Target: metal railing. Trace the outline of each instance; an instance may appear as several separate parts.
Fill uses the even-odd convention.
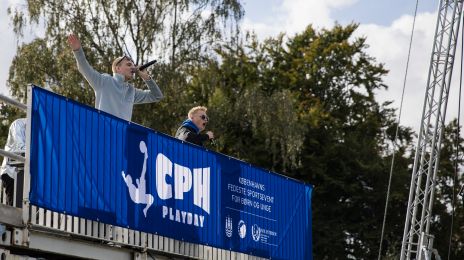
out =
[[[6,104],[11,105],[24,111],[27,111],[27,105],[24,104],[16,100],[6,96],[2,94],[0,94],[0,101],[1,101]]]

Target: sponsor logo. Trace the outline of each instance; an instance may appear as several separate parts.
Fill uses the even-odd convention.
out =
[[[260,238],[261,229],[260,228],[257,224],[254,224],[252,227],[252,237],[255,242],[258,242]]]
[[[230,238],[231,237],[232,237],[233,230],[232,226],[233,226],[232,222],[232,218],[229,216],[227,216],[225,222],[225,230],[226,236]]]
[[[277,236],[277,232],[261,227],[260,228],[257,224],[253,224],[252,227],[251,232],[252,238],[255,242],[277,247],[277,244],[274,242]]]
[[[246,234],[246,226],[244,221],[242,220],[241,219],[238,223],[238,233],[241,239],[245,238]]]

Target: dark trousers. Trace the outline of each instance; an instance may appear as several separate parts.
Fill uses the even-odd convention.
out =
[[[14,191],[14,179],[12,178],[7,174],[2,174],[4,175],[1,175],[2,184],[5,191],[6,197],[6,204],[9,205],[13,205]]]

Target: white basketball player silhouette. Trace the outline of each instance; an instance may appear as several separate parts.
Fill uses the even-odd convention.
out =
[[[123,170],[122,172],[122,176],[128,188],[129,193],[132,201],[137,204],[146,204],[146,206],[143,210],[144,216],[146,217],[147,212],[150,206],[154,203],[154,199],[153,195],[146,193],[146,182],[145,177],[146,169],[146,165],[148,157],[147,147],[144,141],[140,141],[139,147],[141,152],[144,154],[144,161],[141,175],[140,179],[136,179],[137,187],[133,184],[132,178],[128,173],[127,176]]]

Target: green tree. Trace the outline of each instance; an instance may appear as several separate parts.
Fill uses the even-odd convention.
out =
[[[462,230],[464,226],[464,210],[462,197],[458,196],[459,189],[464,183],[464,179],[462,171],[464,151],[464,141],[460,135],[458,139],[458,127],[456,118],[446,126],[443,135],[439,169],[437,173],[435,191],[435,201],[432,213],[433,214],[430,234],[435,235],[434,246],[438,251],[442,259],[447,259],[449,246],[451,250],[449,259],[464,259],[464,248],[463,244],[464,238]],[[452,233],[451,246],[450,243],[450,234]]]
[[[255,38],[251,38],[249,43],[243,45],[223,46],[217,49],[221,62],[213,62],[206,65],[204,69],[194,76],[191,85],[191,90],[207,89],[208,105],[213,108],[210,113],[216,122],[211,122],[217,135],[219,146],[217,150],[275,171],[289,173],[299,165],[298,157],[301,148],[305,130],[298,115],[296,95],[286,88],[271,90],[267,88],[268,73],[270,64],[274,61],[269,58],[267,48],[276,44],[271,41],[259,44]]]
[[[288,41],[288,59],[283,64],[288,88],[298,94],[300,106],[300,113],[308,118],[320,118],[316,124],[308,124],[302,152],[302,166],[294,175],[315,185],[315,193],[313,201],[314,238],[314,251],[317,259],[345,259],[350,256],[359,259],[371,259],[376,256],[380,231],[384,194],[376,191],[384,191],[389,169],[388,161],[384,158],[386,153],[385,143],[389,141],[384,133],[391,125],[394,114],[375,100],[374,91],[386,88],[381,79],[388,71],[365,52],[366,46],[364,38],[351,38],[357,26],[351,25],[344,27],[337,25],[331,30],[324,30],[317,32],[310,27]],[[318,107],[319,117],[310,114],[313,107]]]
[[[303,32],[287,39],[284,35],[258,42],[253,36],[246,39],[245,43],[223,46],[216,50],[221,57],[220,62],[210,62],[194,75],[189,87],[195,97],[203,96],[204,88],[209,93],[208,106],[215,108],[209,112],[217,123],[212,123],[219,139],[219,151],[314,184],[313,211],[314,253],[316,259],[345,259],[350,256],[359,259],[372,259],[376,257],[384,208],[386,186],[390,167],[391,151],[395,128],[395,111],[389,108],[389,103],[379,104],[375,99],[374,91],[386,88],[381,79],[387,71],[365,52],[366,46],[364,38],[351,39],[357,25],[341,26],[337,25],[333,29],[317,32],[310,26]],[[409,128],[400,127],[400,137],[396,144],[397,160],[391,200],[394,209],[390,211],[387,231],[387,254],[394,255],[403,231],[404,211],[408,193],[413,133]]]

